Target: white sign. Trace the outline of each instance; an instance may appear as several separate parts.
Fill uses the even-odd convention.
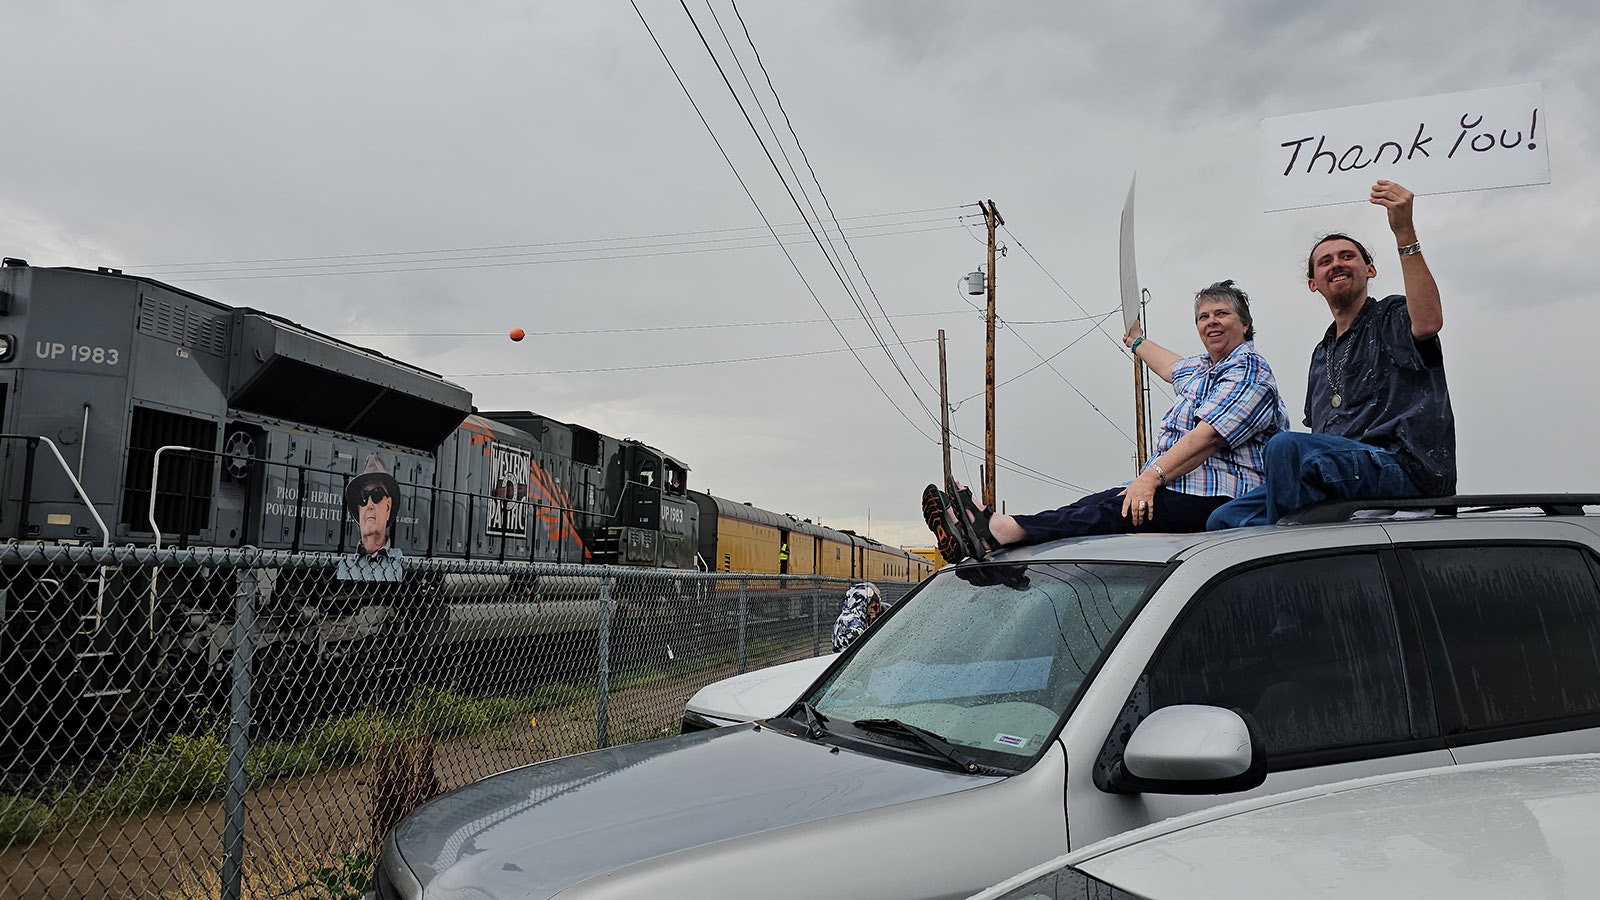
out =
[[[1540,84],[1527,84],[1299,114],[1263,120],[1261,128],[1266,211],[1272,211],[1368,200],[1372,184],[1380,179],[1398,182],[1418,195],[1550,183],[1545,115]]]
[[[1131,330],[1140,313],[1140,291],[1137,278],[1134,248],[1134,199],[1136,180],[1136,174],[1130,186],[1121,217],[1119,252],[1119,272],[1124,334]]]

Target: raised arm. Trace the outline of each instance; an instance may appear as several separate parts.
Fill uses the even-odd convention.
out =
[[[1142,322],[1136,321],[1122,340],[1133,351],[1134,355],[1164,381],[1170,384],[1172,380],[1172,373],[1175,365],[1182,357],[1143,336]]]
[[[1372,188],[1370,202],[1385,207],[1391,229],[1400,249],[1417,245],[1417,251],[1399,256],[1413,338],[1420,341],[1433,337],[1442,329],[1443,322],[1441,301],[1437,285],[1420,250],[1413,220],[1414,194],[1397,183],[1379,179]]]

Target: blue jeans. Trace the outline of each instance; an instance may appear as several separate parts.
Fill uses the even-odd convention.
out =
[[[1327,500],[1362,499],[1395,499],[1421,496],[1391,452],[1342,437],[1296,432],[1281,432],[1270,439],[1263,450],[1265,483],[1213,511],[1207,522],[1207,530],[1275,523],[1283,516],[1310,505]]]

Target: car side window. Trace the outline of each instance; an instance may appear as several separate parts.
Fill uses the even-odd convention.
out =
[[[1569,547],[1514,546],[1429,548],[1414,551],[1414,560],[1429,599],[1456,684],[1466,730],[1551,720],[1600,711],[1600,591],[1584,551]]]
[[[1375,553],[1363,553],[1285,561],[1241,572],[1209,588],[1185,614],[1150,669],[1150,710],[1178,704],[1204,704],[1240,710],[1255,717],[1270,756],[1408,739],[1420,735],[1409,704],[1393,601]]]

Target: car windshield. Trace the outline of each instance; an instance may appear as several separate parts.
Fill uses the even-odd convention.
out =
[[[1062,562],[946,569],[916,593],[857,648],[845,664],[805,699],[832,724],[891,719],[931,732],[985,764],[1011,768],[1040,752],[1087,675],[1138,599],[1163,572],[1163,566],[1137,563]]]

